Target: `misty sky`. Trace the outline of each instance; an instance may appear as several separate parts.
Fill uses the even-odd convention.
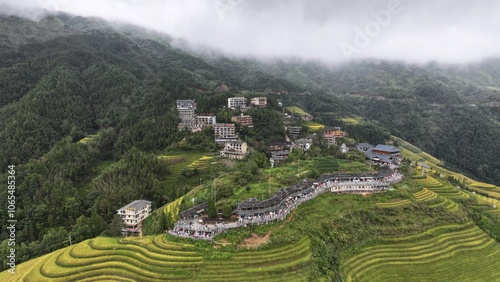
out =
[[[338,63],[347,59],[376,58],[414,62],[425,62],[433,60],[450,63],[474,62],[487,57],[500,56],[500,1],[490,0],[469,1],[461,0],[412,1],[408,0],[364,0],[360,1],[332,0],[284,0],[280,1],[264,0],[0,0],[1,7],[10,6],[9,12],[26,13],[36,8],[43,8],[52,12],[61,11],[84,16],[96,16],[111,20],[125,21],[167,33],[175,37],[180,37],[196,45],[208,45],[235,55],[254,55],[260,57],[281,57],[292,56]]]

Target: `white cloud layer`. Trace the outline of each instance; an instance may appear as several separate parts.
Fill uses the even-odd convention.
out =
[[[235,55],[251,55],[259,57],[285,57],[292,56],[329,62],[340,62],[348,59],[375,58],[413,62],[424,62],[435,60],[447,63],[464,63],[500,55],[500,1],[490,0],[467,1],[463,0],[418,1],[404,0],[368,0],[351,2],[343,0],[194,0],[9,0],[0,0],[2,7],[10,7],[7,12],[32,16],[34,9],[41,8],[56,12],[61,11],[83,16],[95,16],[110,20],[125,21],[183,38],[196,45],[208,45]]]

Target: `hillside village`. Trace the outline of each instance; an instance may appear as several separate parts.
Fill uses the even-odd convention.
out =
[[[477,44],[476,38],[497,39],[490,26],[500,19],[490,5],[438,5],[432,9],[418,1],[407,1],[398,16],[387,9],[398,1],[325,2],[320,5],[285,5],[264,1],[162,1],[121,1],[119,6],[99,10],[96,2],[84,9],[84,1],[13,1],[1,4],[0,27],[0,121],[1,198],[9,202],[2,207],[0,241],[0,282],[52,281],[215,281],[303,282],[316,281],[372,282],[377,281],[500,281],[500,58],[491,44]],[[337,61],[331,47],[340,36],[325,38],[324,33],[349,35],[353,21],[366,38],[377,22],[384,36],[370,42],[345,62]],[[357,36],[336,43],[360,43]],[[439,44],[441,39],[469,44]],[[378,21],[391,19],[390,28]],[[113,16],[113,21],[93,16]],[[42,11],[30,10],[35,3]]]
[[[269,142],[266,146],[271,168],[277,167],[286,162],[290,154],[295,151],[306,152],[316,143],[322,143],[327,147],[338,146],[341,153],[356,152],[363,154],[368,163],[379,168],[380,172],[351,174],[324,174],[313,180],[305,179],[295,186],[280,189],[267,199],[249,198],[239,203],[233,212],[237,217],[230,220],[204,224],[202,218],[207,218],[208,205],[204,202],[179,213],[179,220],[169,232],[175,236],[211,240],[219,233],[250,224],[262,224],[283,219],[300,204],[325,192],[359,194],[386,192],[390,184],[401,182],[403,176],[398,169],[403,159],[399,149],[393,146],[381,144],[374,146],[367,143],[354,143],[347,138],[348,134],[339,127],[324,127],[312,132],[303,126],[299,126],[301,122],[314,120],[313,116],[304,112],[299,114],[290,113],[283,111],[282,116],[285,126],[282,130],[286,133],[284,140]],[[213,134],[214,141],[219,147],[218,157],[243,161],[253,149],[240,135],[242,128],[254,128],[252,116],[245,113],[251,108],[267,108],[267,97],[250,97],[250,104],[245,96],[227,97],[227,108],[239,114],[230,117],[233,123],[217,123],[216,113],[198,113],[195,100],[176,100],[176,107],[180,121],[177,129],[194,133],[209,129]],[[142,235],[142,221],[151,214],[151,201],[137,200],[119,209],[118,212],[124,224],[122,235]],[[282,102],[278,100],[278,106],[283,107]],[[351,142],[348,147],[344,141]]]

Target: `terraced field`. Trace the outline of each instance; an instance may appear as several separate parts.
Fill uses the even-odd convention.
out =
[[[238,252],[229,259],[223,260],[212,260],[205,263],[196,278],[200,281],[297,281],[308,281],[305,269],[311,257],[310,241],[307,237],[303,237],[298,243],[291,245],[275,249],[262,251],[250,251]]]
[[[385,238],[381,244],[364,248],[360,254],[349,258],[345,261],[344,273],[348,281],[498,281],[500,274],[500,245],[472,223],[460,225],[450,225],[437,227],[416,235],[394,238]]]
[[[442,196],[440,196],[436,193],[426,188],[422,188],[424,189],[412,195],[415,197],[416,201],[423,202],[429,206],[429,207],[434,208],[442,206],[445,210],[453,212],[459,211],[459,207],[457,203],[452,200],[446,198]]]
[[[500,187],[495,186],[490,184],[478,182],[473,182],[469,187],[474,190],[478,192],[481,192],[487,194],[489,197],[494,198],[498,200],[500,200]]]
[[[423,188],[422,190],[413,194],[413,195],[417,201],[425,202],[426,201],[433,200],[439,197],[436,193],[433,192],[426,188]]]
[[[180,211],[180,206],[184,196],[183,196],[168,204],[164,207],[164,212],[165,214],[169,214],[171,215],[173,220],[176,221],[178,220],[178,215]]]
[[[500,218],[500,200],[495,199],[488,197],[480,195],[475,195],[476,199],[481,203],[492,206],[491,207],[491,209],[487,209],[486,211],[492,215]]]
[[[321,124],[315,122],[309,121],[305,123],[305,126],[309,128],[310,130],[314,131],[318,131],[322,130],[325,126]]]
[[[445,177],[450,176],[460,180],[466,180],[470,189],[483,193],[488,194],[489,197],[495,198],[500,200],[500,187],[491,184],[480,182],[453,171],[448,170],[440,166],[439,167],[440,161],[427,153],[422,151],[413,145],[403,140],[393,136],[403,147],[402,151],[401,151],[405,158],[407,158],[413,161],[418,161],[425,160],[427,164],[431,166],[433,170],[438,172]],[[411,149],[415,150],[415,148],[420,152],[415,154]]]
[[[397,200],[397,201],[386,202],[376,203],[376,206],[384,208],[391,208],[405,205],[411,203],[411,200],[405,199],[401,200]]]
[[[434,208],[442,206],[446,210],[454,212],[459,210],[459,206],[454,201],[443,196],[438,195],[437,193],[430,190],[424,187],[422,190],[413,194],[417,202],[422,202],[426,203],[429,207]],[[376,203],[376,206],[383,208],[392,208],[401,206],[409,204],[412,202],[410,199],[402,199],[398,200],[389,202],[382,202]],[[436,186],[433,188],[440,187],[441,186]]]
[[[414,181],[417,183],[441,196],[443,196],[449,199],[466,199],[470,197],[469,194],[448,183],[439,180],[431,176],[427,175],[425,179],[415,179]]]
[[[310,241],[306,236],[296,244],[264,251],[247,251],[231,253],[232,257],[224,260],[216,259],[210,260],[204,257],[204,250],[193,245],[171,242],[166,240],[164,235],[157,236],[137,237],[123,239],[98,237],[61,249],[50,254],[27,263],[26,268],[23,263],[18,267],[24,271],[18,275],[12,275],[6,272],[0,273],[0,281],[154,281],[166,281],[170,280],[187,281],[246,281],[256,279],[264,281],[275,281],[287,276],[287,281],[307,281],[307,267],[311,258]]]
[[[452,200],[459,199],[466,199],[470,197],[469,194],[459,189],[448,183],[439,180],[426,174],[426,179],[415,179],[414,181],[418,183],[425,188],[421,191],[414,194],[414,195],[418,201],[422,201],[427,202],[428,206],[433,208],[443,206],[446,210],[454,212],[459,210],[458,204]]]
[[[210,163],[214,161],[214,157],[205,155],[203,156],[189,164],[188,167],[192,169],[202,169],[207,168]]]
[[[177,179],[181,174],[183,169],[187,167],[192,169],[197,168],[204,168],[207,163],[213,161],[213,157],[209,156],[205,156],[204,153],[196,152],[186,152],[182,153],[178,153],[171,155],[162,155],[157,158],[165,160],[170,164],[169,168],[171,172],[167,180],[168,184],[175,185]]]
[[[297,114],[302,116],[303,115],[311,115],[305,111],[301,108],[296,106],[292,106],[290,107],[286,107],[286,109],[292,113]]]

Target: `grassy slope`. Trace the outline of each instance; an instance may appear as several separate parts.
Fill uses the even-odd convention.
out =
[[[185,152],[181,153],[174,153],[170,155],[163,155],[158,157],[161,159],[165,159],[172,165],[168,166],[171,171],[171,175],[169,175],[164,183],[166,185],[170,185],[174,186],[178,184],[177,181],[178,178],[181,174],[183,169],[187,168],[199,168],[202,164],[204,165],[208,157],[205,157],[204,153],[198,152]]]
[[[290,107],[286,107],[287,110],[291,112],[302,116],[305,115],[309,115],[310,117],[310,114],[305,111],[301,108],[296,106],[292,106]]]
[[[305,122],[305,126],[307,126],[310,130],[318,132],[316,131],[318,131],[322,130],[325,126],[321,124],[311,121],[307,121],[309,122]]]
[[[349,117],[341,118],[340,120],[346,123],[351,124],[359,124],[359,123],[362,119],[363,118],[357,116],[355,117]]]

